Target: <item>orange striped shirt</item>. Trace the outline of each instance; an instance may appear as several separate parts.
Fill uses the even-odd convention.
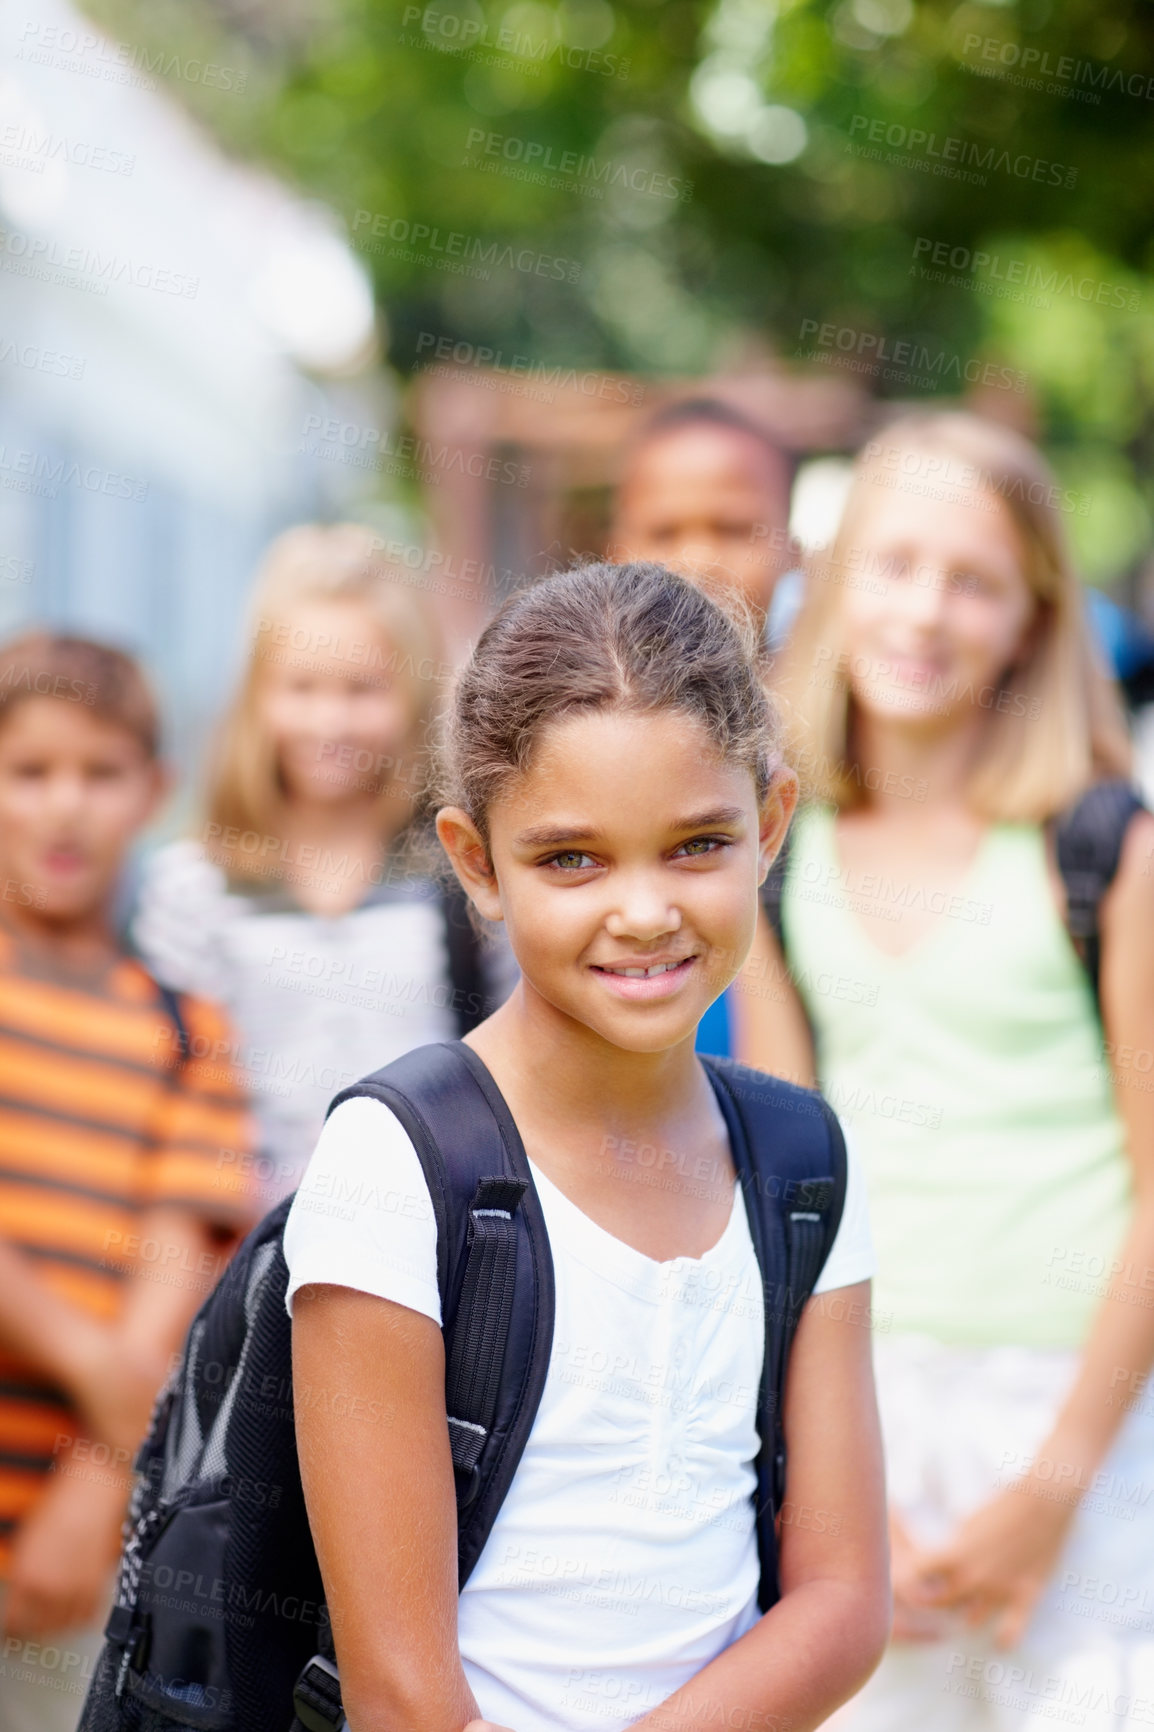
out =
[[[32,1258],[43,1285],[100,1320],[118,1315],[127,1274],[149,1255],[136,1230],[147,1209],[176,1206],[230,1232],[247,1227],[252,1215],[246,1158],[251,1139],[248,1112],[232,1065],[230,1032],[218,1010],[203,1001],[182,995],[179,1002],[189,1048],[182,1059],[176,1028],[149,974],[126,956],[92,989],[41,976],[0,930],[0,1237]],[[0,1577],[6,1569],[11,1537],[42,1490],[59,1436],[76,1432],[78,1419],[70,1400],[31,1363],[8,1350],[0,1337]]]

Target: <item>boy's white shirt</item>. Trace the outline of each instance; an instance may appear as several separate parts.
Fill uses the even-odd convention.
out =
[[[656,1706],[757,1621],[758,1562],[752,1503],[758,1390],[765,1344],[762,1285],[740,1192],[723,1236],[702,1258],[655,1262],[595,1224],[533,1166],[555,1265],[556,1307],[553,1349],[542,1399],[517,1474],[459,1604],[459,1644],[465,1671],[484,1718],[527,1732],[626,1725]],[[296,1289],[311,1282],[344,1286],[389,1298],[440,1322],[434,1215],[417,1154],[398,1119],[379,1101],[356,1097],[335,1109],[324,1129],[285,1227],[289,1310]],[[825,1292],[870,1278],[874,1266],[863,1178],[851,1148],[845,1212],[816,1291]],[[813,1511],[813,1523],[836,1521],[832,1512]]]

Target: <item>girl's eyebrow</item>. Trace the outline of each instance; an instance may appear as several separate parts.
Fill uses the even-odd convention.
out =
[[[517,835],[517,844],[530,848],[547,847],[562,847],[575,843],[594,843],[603,839],[603,832],[588,826],[576,825],[570,828],[546,826],[531,828]],[[680,819],[669,827],[677,833],[739,823],[746,817],[745,811],[740,806],[723,806]]]
[[[555,827],[541,826],[529,829],[519,834],[516,839],[519,845],[527,847],[560,847],[566,844],[576,842],[593,842],[601,839],[603,833],[593,828],[578,826],[570,827]]]

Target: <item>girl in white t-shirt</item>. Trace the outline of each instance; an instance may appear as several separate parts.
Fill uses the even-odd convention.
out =
[[[666,1732],[815,1727],[871,1673],[886,1635],[889,1609],[879,1446],[865,1321],[872,1257],[859,1180],[852,1166],[843,1222],[794,1341],[784,1413],[790,1468],[780,1533],[781,1599],[760,1617],[753,1489],[766,1304],[724,1123],[693,1044],[699,1017],[741,966],[755,930],[757,891],[794,809],[796,778],[782,762],[751,629],[663,567],[635,564],[565,573],[515,597],[485,632],[459,682],[449,723],[440,839],[480,915],[504,924],[522,976],[510,999],[468,1038],[507,1101],[530,1160],[555,1262],[556,1314],[549,1373],[525,1451],[479,1562],[458,1598],[454,1482],[447,1434],[433,1211],[414,1149],[384,1104],[361,1096],[330,1116],[285,1229],[296,1385],[312,1392],[297,1418],[301,1467],[353,1732],[456,1732],[495,1721],[521,1732],[647,1724]]]

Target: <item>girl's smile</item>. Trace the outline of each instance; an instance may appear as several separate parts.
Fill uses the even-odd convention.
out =
[[[591,969],[602,977],[609,990],[631,1000],[651,1000],[668,997],[680,990],[685,984],[698,959],[693,954],[673,960],[630,964],[622,963],[590,964]]]
[[[489,812],[491,876],[474,894],[486,916],[503,920],[522,971],[521,997],[571,1028],[575,1022],[618,1049],[654,1054],[693,1040],[700,1016],[738,973],[752,942],[757,906],[756,891],[787,815],[773,791],[761,812],[751,770],[722,757],[700,721],[685,712],[613,708],[577,712],[549,726],[528,766]]]

